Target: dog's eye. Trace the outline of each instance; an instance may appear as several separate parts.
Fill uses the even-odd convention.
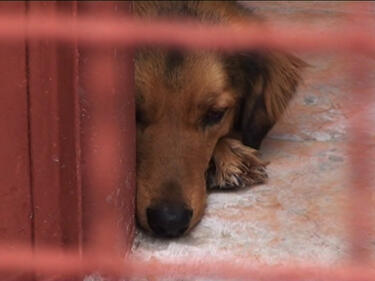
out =
[[[146,124],[146,120],[144,115],[141,110],[137,109],[136,110],[136,123],[139,124],[145,125]]]
[[[138,123],[142,121],[142,117],[140,112],[137,108],[136,113],[136,122]]]
[[[220,122],[224,116],[227,110],[226,107],[225,109],[217,110],[209,110],[205,115],[202,121],[204,127],[205,126],[211,126],[216,124]]]

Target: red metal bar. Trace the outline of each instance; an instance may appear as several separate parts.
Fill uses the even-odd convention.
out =
[[[342,28],[334,28],[322,30],[311,25],[278,24],[277,28],[264,25],[244,24],[232,26],[211,26],[190,22],[172,21],[168,22],[162,21],[149,21],[145,22],[140,20],[127,18],[123,19],[116,19],[108,18],[99,22],[96,17],[79,17],[76,21],[71,17],[60,15],[52,17],[45,15],[36,15],[27,19],[22,17],[10,16],[0,18],[0,35],[3,40],[21,40],[25,35],[24,27],[27,26],[29,36],[33,38],[48,38],[71,42],[76,35],[82,43],[100,45],[135,45],[152,43],[156,45],[201,48],[220,48],[233,51],[245,48],[256,48],[269,47],[299,51],[312,51],[316,52],[332,50],[361,52],[373,55],[375,47],[375,38],[372,34],[372,27],[349,23]]]
[[[129,252],[133,238],[134,230],[135,167],[135,122],[134,99],[132,92],[133,84],[133,65],[131,51],[113,47],[103,48],[88,47],[80,49],[81,58],[80,73],[82,90],[82,108],[83,116],[82,120],[84,175],[83,179],[85,196],[84,201],[84,216],[85,224],[88,230],[85,236],[88,243],[87,249],[116,254]],[[129,3],[122,3],[106,2],[105,6],[101,3],[79,4],[79,10],[81,14],[95,14],[97,18],[110,15],[114,16],[126,14],[129,10]]]
[[[10,252],[0,251],[0,270],[16,270],[20,268],[29,271],[36,270],[45,274],[59,274],[67,276],[98,271],[114,276],[126,278],[147,278],[151,279],[166,278],[184,279],[195,278],[218,278],[222,280],[253,280],[272,281],[287,280],[294,281],[306,280],[329,281],[335,280],[346,281],[360,280],[365,281],[373,281],[375,277],[374,265],[342,264],[338,266],[308,263],[304,264],[292,261],[287,265],[265,265],[251,259],[241,259],[233,258],[229,260],[208,256],[201,259],[185,259],[172,262],[144,261],[117,258],[113,256],[100,255],[88,256],[81,260],[75,253],[50,250],[41,250],[36,254],[20,248]]]
[[[374,210],[373,202],[372,198],[374,194],[373,190],[375,165],[374,161],[375,157],[375,151],[373,135],[373,130],[370,128],[375,128],[375,120],[370,117],[370,109],[375,107],[375,95],[370,91],[372,83],[371,75],[374,71],[365,60],[358,62],[358,58],[353,57],[349,61],[348,69],[346,71],[348,79],[351,83],[351,98],[347,102],[347,107],[349,117],[348,132],[349,136],[348,147],[348,153],[350,161],[349,171],[350,175],[350,184],[348,216],[350,245],[350,250],[353,262],[364,264],[371,261],[371,252],[370,247],[374,232],[374,226],[372,218]],[[352,3],[347,7],[350,12],[348,22],[356,22],[355,14],[362,14],[368,8],[368,4],[364,3]],[[371,26],[371,20],[367,17],[363,17],[360,22],[365,26]],[[375,27],[372,32],[375,33]]]

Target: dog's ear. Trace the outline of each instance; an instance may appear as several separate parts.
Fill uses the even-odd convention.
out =
[[[303,69],[307,64],[295,56],[279,52],[264,51],[264,52],[243,53],[232,56],[229,64],[232,82],[234,86],[241,94],[236,120],[234,125],[236,129],[242,131],[242,142],[246,145],[258,149],[263,139],[283,113],[294,94],[301,79],[301,73]]]

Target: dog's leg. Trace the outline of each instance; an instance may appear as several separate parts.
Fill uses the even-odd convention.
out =
[[[239,140],[227,137],[220,139],[216,146],[206,175],[208,188],[229,189],[235,189],[249,186],[255,184],[264,183],[268,176],[265,169],[266,163],[259,159],[256,154],[256,150],[242,144]]]

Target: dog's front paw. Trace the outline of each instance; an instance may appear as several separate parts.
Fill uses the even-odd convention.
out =
[[[230,189],[235,189],[256,184],[264,183],[268,176],[265,168],[267,164],[258,158],[256,154],[256,150],[246,146],[236,139],[223,138],[216,146],[209,168],[207,171],[207,188]]]

